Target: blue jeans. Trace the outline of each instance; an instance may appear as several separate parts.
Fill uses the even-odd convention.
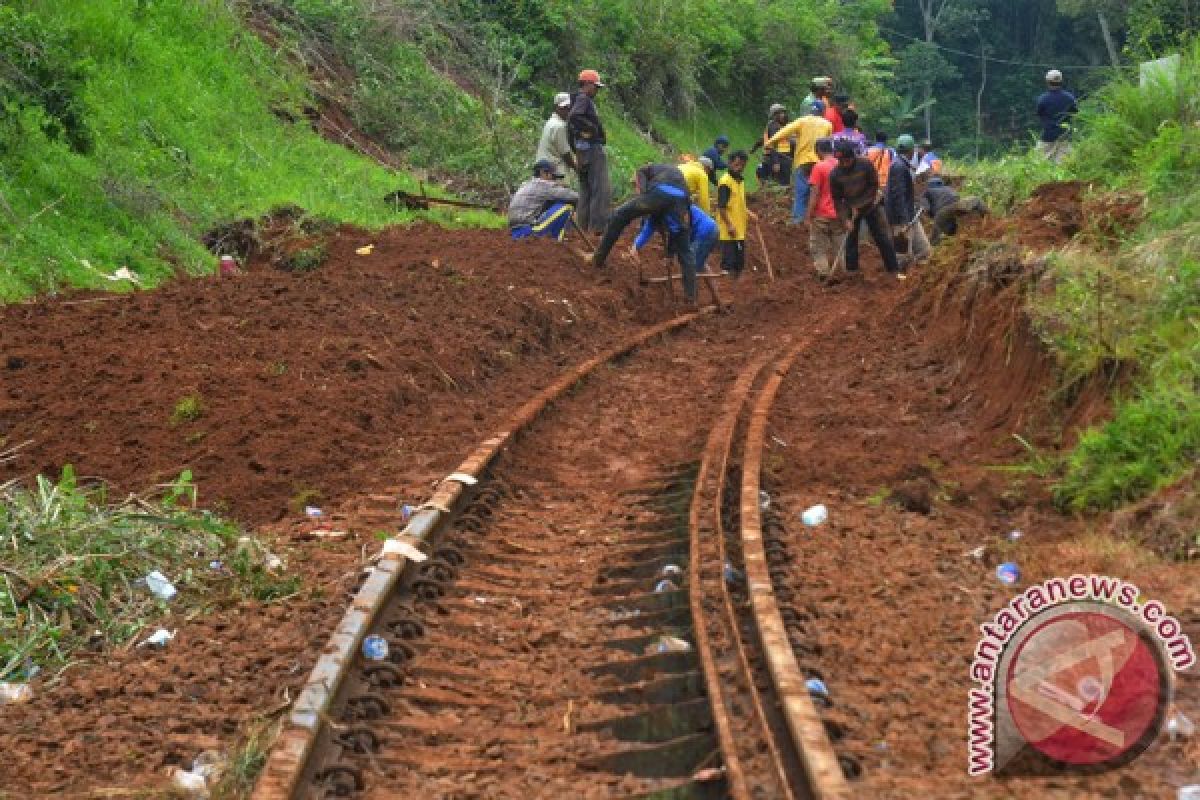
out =
[[[810,191],[809,178],[813,168],[813,164],[805,164],[797,167],[794,171],[794,196],[792,214],[792,221],[799,221],[805,218]]]

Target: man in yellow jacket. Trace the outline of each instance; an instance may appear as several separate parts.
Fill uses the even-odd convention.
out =
[[[750,156],[743,150],[739,150],[730,156],[726,174],[719,180],[717,196],[717,217],[721,249],[721,268],[730,273],[733,283],[731,290],[731,300],[737,296],[737,284],[745,265],[745,243],[749,222],[757,220],[757,216],[747,208],[743,173]]]
[[[710,183],[714,169],[712,160],[704,155],[697,160],[684,163],[679,165],[679,169],[683,173],[692,201],[707,213],[711,213],[712,209],[710,191]]]
[[[799,224],[805,219],[809,194],[809,181],[814,165],[819,161],[815,148],[816,140],[831,136],[833,124],[823,116],[825,109],[822,101],[816,101],[810,108],[810,113],[795,120],[779,129],[765,144],[769,147],[779,141],[785,141],[793,137],[795,141],[794,152],[794,193],[792,213],[792,224]]]

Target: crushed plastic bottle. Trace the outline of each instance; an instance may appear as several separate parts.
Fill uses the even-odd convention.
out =
[[[676,564],[670,563],[663,566],[659,573],[659,577],[662,578],[677,581],[683,577],[683,569]]]
[[[1196,731],[1196,726],[1182,711],[1174,710],[1166,719],[1163,729],[1172,741],[1179,739],[1188,739],[1195,735]]]
[[[389,646],[387,641],[384,637],[377,635],[369,635],[362,641],[362,650],[363,654],[367,659],[375,661],[381,661],[387,658],[389,651]]]
[[[156,570],[149,573],[144,580],[150,592],[163,601],[170,601],[177,593],[176,587],[160,572]]]
[[[689,652],[693,649],[690,643],[683,639],[676,637],[663,635],[653,643],[650,649],[652,653]]]
[[[1003,584],[1007,586],[1012,586],[1020,581],[1020,571],[1018,565],[1014,562],[1006,562],[997,566],[995,572],[997,579]]]
[[[771,497],[769,493],[764,490],[759,490],[759,508],[761,512],[765,512],[770,508],[771,502]]]
[[[805,510],[801,515],[801,520],[803,524],[809,527],[816,527],[824,523],[828,518],[828,510],[826,506],[822,504],[817,504]]]
[[[208,783],[204,776],[178,767],[172,767],[168,771],[172,781],[173,788],[185,797],[205,799],[209,797]]]
[[[166,646],[175,636],[175,632],[163,628],[159,628],[152,634],[142,641],[138,646],[146,646],[162,648]]]
[[[28,684],[0,682],[0,706],[22,704],[30,701],[34,695],[32,689]]]
[[[832,706],[832,701],[828,689],[822,680],[815,678],[808,678],[805,683],[811,698],[818,704],[827,708]]]
[[[673,582],[671,580],[663,579],[656,584],[654,591],[656,593],[662,593],[678,591],[679,587]]]

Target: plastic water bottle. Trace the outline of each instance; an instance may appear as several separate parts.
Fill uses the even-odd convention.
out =
[[[654,592],[659,593],[678,591],[678,586],[670,580],[664,579],[658,582],[655,587]]]
[[[31,687],[26,684],[20,683],[12,683],[0,682],[0,706],[12,704],[13,705],[25,703],[32,699],[33,695]]]
[[[663,566],[659,573],[660,578],[662,578],[677,581],[682,578],[683,574],[682,568],[675,564],[668,564]]]
[[[1177,794],[1177,800],[1200,800],[1200,784],[1192,784],[1179,787]]]
[[[828,510],[824,504],[817,504],[805,510],[801,515],[801,520],[803,524],[809,527],[815,527],[824,523],[828,518]]]
[[[363,640],[362,647],[362,651],[365,658],[374,661],[381,661],[386,659],[389,652],[389,648],[387,640],[383,637],[378,635],[369,635]]]
[[[160,572],[156,570],[148,574],[145,579],[146,584],[150,592],[163,601],[170,601],[177,593],[176,587]]]
[[[692,648],[689,642],[681,638],[664,635],[657,640],[653,648],[653,653],[685,652],[689,652]]]
[[[764,490],[759,490],[759,507],[761,512],[765,512],[770,508],[771,500],[769,493]]]
[[[997,566],[995,572],[997,579],[1003,584],[1007,586],[1012,586],[1019,582],[1020,578],[1020,571],[1018,565],[1014,562],[1006,562]]]
[[[1013,530],[1008,533],[1007,536],[1008,541],[1014,543],[1018,541],[1022,538],[1023,534],[1022,530],[1016,529],[1018,530]]]
[[[829,691],[822,680],[815,678],[811,678],[806,680],[805,684],[811,697],[817,703],[826,707],[832,706],[832,702]]]

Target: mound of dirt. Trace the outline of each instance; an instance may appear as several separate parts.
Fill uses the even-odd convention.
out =
[[[289,273],[271,267],[279,252],[269,247],[253,251],[248,273],[235,278],[180,281],[152,292],[117,295],[80,294],[0,309],[0,365],[4,365],[0,409],[0,443],[30,442],[15,461],[0,466],[0,480],[56,473],[68,462],[83,476],[99,476],[119,490],[139,491],[191,469],[204,495],[202,500],[252,524],[272,520],[309,502],[327,502],[376,479],[369,456],[387,448],[413,448],[424,436],[435,438],[439,418],[486,413],[509,373],[520,372],[523,380],[507,392],[538,384],[562,362],[578,360],[632,328],[674,313],[666,303],[658,306],[622,287],[597,285],[567,248],[543,241],[511,243],[501,231],[453,231],[423,226],[374,234],[342,228],[319,240],[328,262],[314,271]]]

